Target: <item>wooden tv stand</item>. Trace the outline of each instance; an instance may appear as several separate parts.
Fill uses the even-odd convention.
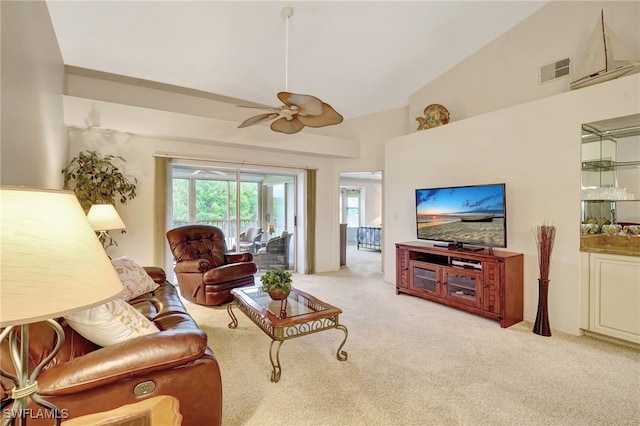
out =
[[[488,248],[481,251],[468,251],[454,248],[438,247],[426,242],[416,241],[412,242],[396,243],[396,294],[405,293],[457,308],[498,321],[503,329],[523,320],[523,254],[503,251],[495,251],[490,254]]]

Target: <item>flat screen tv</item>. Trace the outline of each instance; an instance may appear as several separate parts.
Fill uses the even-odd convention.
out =
[[[507,240],[506,217],[506,199],[505,184],[496,184],[460,186],[418,189],[415,190],[417,234],[417,239],[446,242],[448,247],[463,249],[483,249],[472,246],[499,247],[506,247]]]

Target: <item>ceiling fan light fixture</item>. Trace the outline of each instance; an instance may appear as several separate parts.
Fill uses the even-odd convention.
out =
[[[343,117],[332,107],[318,98],[311,95],[291,93],[287,91],[288,81],[288,25],[290,17],[293,15],[293,9],[289,7],[282,8],[282,14],[286,20],[285,67],[285,91],[277,93],[277,97],[284,105],[278,107],[264,108],[272,112],[251,117],[241,123],[237,128],[242,128],[261,123],[279,117],[270,126],[273,131],[289,134],[297,133],[306,126],[311,127],[321,127],[338,124],[343,121]]]
[[[294,117],[289,119],[283,117],[274,121],[269,127],[274,131],[287,134],[293,134],[298,132],[304,128],[305,126],[298,118]]]
[[[319,99],[310,95],[290,93],[288,92],[280,92],[276,95],[280,100],[282,102],[288,106],[294,108],[307,115],[322,115],[324,110],[323,102]]]

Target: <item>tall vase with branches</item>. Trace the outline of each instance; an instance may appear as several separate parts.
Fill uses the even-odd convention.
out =
[[[544,224],[536,227],[534,231],[534,235],[536,242],[538,255],[539,273],[539,298],[536,318],[533,329],[534,333],[544,336],[551,336],[548,314],[548,297],[549,277],[551,262],[551,256],[553,249],[556,231],[555,226]]]

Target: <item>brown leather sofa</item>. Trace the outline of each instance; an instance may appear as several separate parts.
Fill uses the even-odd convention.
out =
[[[238,287],[254,285],[254,275],[257,270],[252,254],[248,252],[238,252],[228,253],[223,232],[217,227],[205,225],[189,225],[169,230],[166,235],[172,253],[176,262],[174,269],[182,296],[189,301],[203,305],[219,305],[232,301],[231,290]]]
[[[46,400],[56,405],[64,418],[72,418],[105,411],[160,395],[170,395],[178,399],[184,426],[220,425],[222,416],[222,386],[219,365],[207,343],[207,337],[187,312],[174,286],[166,280],[165,272],[160,268],[146,267],[147,272],[160,286],[156,290],[133,299],[129,303],[151,320],[160,331],[106,347],[100,347],[87,340],[70,328],[63,319],[58,320],[65,331],[65,342],[60,351],[38,376],[39,394]],[[55,332],[46,323],[35,323],[30,326],[29,350],[31,363],[29,372],[52,351],[55,341]],[[39,418],[33,414],[42,412],[42,408],[30,402],[31,415],[26,419],[29,425],[50,425],[54,422],[43,415]],[[6,342],[1,347],[1,369],[14,373]],[[2,409],[9,409],[7,396],[13,386],[7,378],[2,377]]]

